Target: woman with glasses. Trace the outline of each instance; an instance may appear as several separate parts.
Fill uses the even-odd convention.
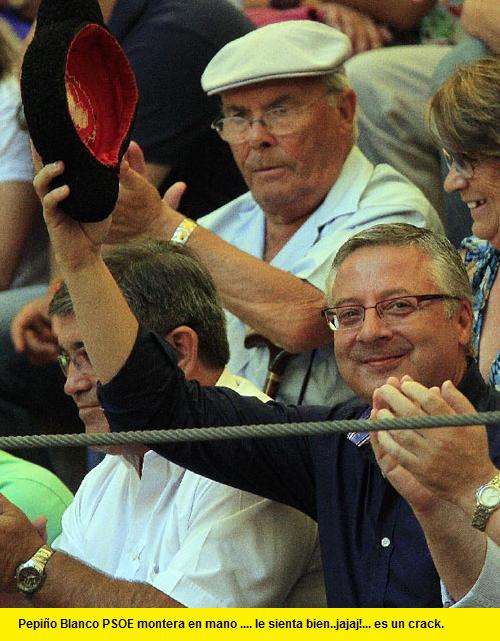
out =
[[[445,191],[458,193],[469,209],[473,220],[472,230],[474,235],[463,240],[462,247],[464,260],[470,276],[474,293],[474,346],[481,373],[486,381],[500,390],[500,339],[498,329],[500,322],[500,279],[498,275],[500,267],[500,56],[487,56],[472,64],[459,67],[455,73],[440,89],[431,100],[430,107],[431,126],[443,147],[443,154],[449,169],[444,185]]]

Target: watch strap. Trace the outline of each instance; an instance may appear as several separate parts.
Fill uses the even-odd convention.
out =
[[[500,492],[500,472],[485,484],[480,486],[476,492],[476,504],[472,519],[472,526],[481,531],[485,530],[488,520],[493,512],[500,507],[500,501],[496,506],[488,507],[480,503],[479,494],[485,487],[492,487],[498,489]]]
[[[47,545],[43,545],[43,546],[39,548],[31,560],[41,571],[44,571],[46,564],[51,557],[54,553],[54,550]]]
[[[30,595],[37,591],[41,586],[45,577],[45,567],[49,559],[51,558],[55,551],[47,545],[42,545],[29,560],[19,565],[16,571],[16,583],[19,590],[27,595]],[[38,574],[40,578],[35,585],[31,585],[23,584],[23,580],[21,578],[23,570],[30,567],[33,568]]]
[[[196,222],[186,217],[178,226],[173,233],[170,241],[180,244],[186,244],[190,236],[194,230],[197,226]]]

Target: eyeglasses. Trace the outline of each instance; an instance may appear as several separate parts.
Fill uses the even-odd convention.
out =
[[[333,331],[358,329],[364,322],[366,309],[375,309],[379,318],[383,320],[388,324],[397,324],[412,314],[420,308],[422,302],[426,301],[441,300],[461,300],[459,297],[441,294],[430,294],[428,295],[422,295],[399,297],[379,301],[376,305],[365,307],[361,305],[350,305],[327,308],[322,311],[329,326]]]
[[[216,130],[220,137],[225,141],[231,144],[240,144],[246,141],[251,128],[254,123],[260,123],[272,134],[278,136],[289,135],[299,130],[305,123],[305,115],[310,108],[331,92],[327,92],[305,105],[296,107],[280,106],[266,110],[261,119],[252,119],[240,116],[232,116],[222,117],[216,120],[211,124],[211,128]]]
[[[445,148],[442,148],[443,157],[449,171],[453,165],[457,172],[467,179],[473,178],[475,166],[474,163],[475,161],[464,154],[457,152],[452,152]]]
[[[57,358],[60,367],[65,377],[67,377],[70,363],[72,363],[77,370],[82,373],[92,373],[92,366],[85,349],[81,348],[75,352],[73,356],[70,356],[65,350],[61,350]]]

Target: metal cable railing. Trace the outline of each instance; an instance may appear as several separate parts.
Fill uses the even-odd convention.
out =
[[[59,447],[126,444],[141,443],[151,445],[161,443],[194,441],[225,440],[245,438],[263,438],[314,435],[323,435],[353,432],[366,432],[384,430],[434,428],[473,425],[483,425],[500,424],[500,411],[469,414],[408,417],[373,421],[365,420],[340,420],[292,423],[264,424],[256,424],[188,429],[153,430],[87,434],[83,433],[69,434],[53,434],[18,436],[0,436],[0,449],[9,450],[24,448]]]

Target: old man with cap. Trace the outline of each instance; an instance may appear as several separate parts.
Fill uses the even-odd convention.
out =
[[[319,313],[325,305],[323,290],[328,270],[339,246],[354,233],[373,224],[402,221],[442,230],[437,214],[419,190],[386,164],[374,168],[356,147],[356,96],[348,84],[342,65],[351,53],[349,38],[333,28],[309,21],[295,21],[268,25],[229,43],[212,58],[201,79],[207,94],[220,94],[222,114],[212,125],[219,135],[227,142],[250,191],[195,223],[161,203],[152,192],[143,195],[136,207],[128,207],[126,224],[148,226],[127,234],[139,233],[187,242],[209,266],[227,310],[232,369],[262,387],[266,375],[268,355],[264,347],[244,348],[244,340],[249,327],[282,349],[297,355],[289,364],[278,397],[288,402],[318,403],[344,400],[352,395],[332,366],[330,338]],[[123,178],[123,187],[147,188],[132,171]],[[114,217],[116,223],[127,208],[124,201]],[[120,240],[124,239],[122,218]]]

